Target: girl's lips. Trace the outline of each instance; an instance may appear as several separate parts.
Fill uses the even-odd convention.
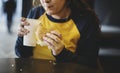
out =
[[[47,8],[50,8],[54,6],[52,6],[47,6]]]
[[[46,6],[46,8],[51,10],[52,8],[53,10],[53,6]]]

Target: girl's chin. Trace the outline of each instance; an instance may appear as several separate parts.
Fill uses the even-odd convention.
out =
[[[56,13],[52,11],[47,11],[45,12],[49,15],[54,15]]]

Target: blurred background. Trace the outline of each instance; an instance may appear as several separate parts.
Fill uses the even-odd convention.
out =
[[[102,65],[105,70],[106,73],[120,73],[119,69],[120,67],[120,7],[119,0],[85,0],[95,11],[97,15],[99,18],[101,26],[101,30],[102,32],[99,38],[99,48],[100,46],[99,55],[100,61]],[[19,26],[21,17],[26,17],[29,10],[32,6],[32,0],[0,0],[0,58],[16,58],[17,56],[15,54],[14,50],[15,42],[17,37],[17,33],[18,27]],[[5,3],[8,1],[15,1],[16,5],[12,4],[8,4],[8,8],[6,7],[9,10],[5,10]],[[12,11],[10,12],[8,14],[8,11]],[[7,24],[10,23],[12,24]],[[12,9],[13,7],[13,11]],[[13,5],[15,6],[12,6]],[[10,13],[12,14],[9,14]]]
[[[17,32],[19,24],[20,26],[20,21],[21,17],[27,17],[27,14],[32,6],[32,0],[0,0],[0,35],[1,33],[0,38],[0,58],[13,58],[17,57],[15,54],[14,48],[17,37]]]
[[[12,58],[16,57],[16,56],[14,52],[14,46],[16,38],[17,34],[16,36],[17,33],[16,33],[18,26],[20,22],[22,7],[21,8],[22,5],[22,0],[17,0],[16,3],[16,9],[13,16],[12,17],[13,19],[11,29],[11,33],[8,32],[7,23],[7,14],[8,13],[4,12],[4,3],[8,0],[0,0],[0,58]]]

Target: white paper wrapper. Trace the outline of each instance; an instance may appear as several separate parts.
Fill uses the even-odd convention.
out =
[[[27,35],[24,36],[23,45],[26,46],[31,46],[35,47],[37,42],[36,40],[35,33],[36,30],[38,25],[40,24],[40,21],[36,19],[28,19],[28,18],[25,20],[31,24],[28,26],[23,27],[27,29],[30,31]]]

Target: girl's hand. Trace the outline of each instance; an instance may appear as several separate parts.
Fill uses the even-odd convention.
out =
[[[48,45],[48,48],[52,50],[53,55],[55,55],[55,56],[59,54],[60,54],[60,53],[64,48],[65,46],[62,41],[62,35],[57,31],[52,31],[48,33],[45,33],[47,34],[43,37],[43,41]]]
[[[18,31],[17,35],[21,37],[24,37],[22,36],[27,35],[28,32],[29,34],[29,30],[25,29],[24,26],[29,26],[29,24],[26,20],[26,18],[22,18],[21,21],[21,23],[18,29]]]

